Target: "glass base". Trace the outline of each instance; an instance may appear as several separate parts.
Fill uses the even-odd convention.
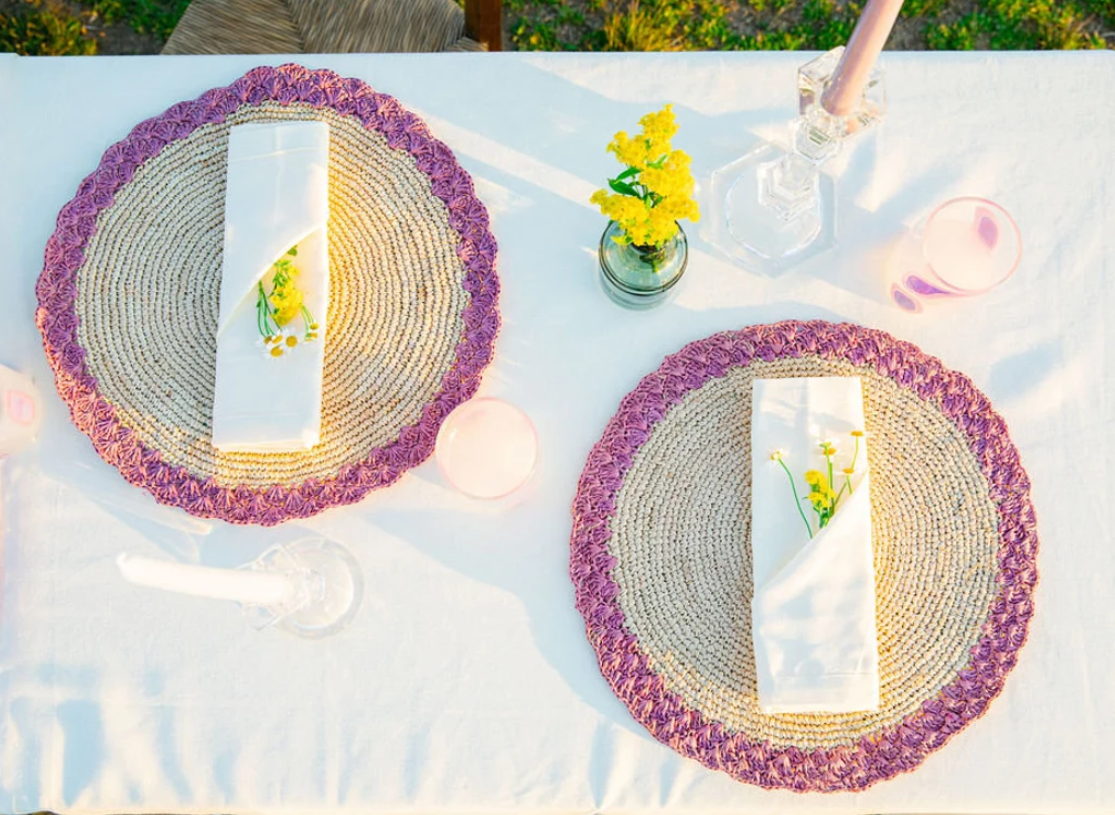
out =
[[[770,276],[778,275],[836,247],[835,184],[832,178],[822,173],[818,174],[817,195],[793,217],[787,218],[763,201],[763,179],[784,154],[782,149],[770,143],[765,143],[739,159],[713,172],[711,185],[712,209],[710,238],[713,245],[748,269]]]
[[[256,628],[276,627],[303,638],[322,638],[338,632],[348,625],[360,607],[363,591],[362,572],[351,552],[339,545],[321,538],[304,538],[289,544],[277,545],[262,555],[248,568],[289,574],[300,586],[292,600],[281,606],[246,607],[245,611]]]

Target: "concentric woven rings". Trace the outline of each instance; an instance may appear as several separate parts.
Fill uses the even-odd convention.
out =
[[[469,175],[419,118],[357,79],[286,65],[254,69],[228,87],[217,88],[136,126],[124,140],[112,146],[59,215],[38,282],[36,319],[59,390],[77,427],[90,437],[98,453],[131,483],[151,491],[158,500],[203,517],[270,525],[359,500],[371,490],[389,485],[432,453],[441,420],[476,392],[499,328],[495,241]],[[318,118],[330,123],[330,310],[328,316],[321,444],[304,454],[223,454],[210,445],[227,135],[235,123]]]
[[[913,346],[879,331],[846,324],[789,321],[711,336],[673,354],[626,396],[587,460],[574,502],[570,568],[577,602],[605,678],[636,719],[677,752],[748,783],[803,792],[858,791],[913,768],[986,710],[1015,664],[1032,616],[1038,541],[1028,479],[1003,421],[969,379]],[[750,626],[751,544],[749,537],[751,381],[755,378],[821,375],[859,376],[863,382],[871,473],[881,684],[880,711],[861,714],[763,714],[758,710]]]

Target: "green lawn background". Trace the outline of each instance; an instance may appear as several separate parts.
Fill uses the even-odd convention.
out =
[[[504,0],[505,47],[514,50],[740,50],[745,49],[824,50],[846,42],[863,5],[852,0]],[[889,46],[896,49],[1001,50],[1115,48],[1115,0],[907,0]],[[118,53],[157,53],[188,5],[188,0],[0,0],[0,50],[35,55]]]

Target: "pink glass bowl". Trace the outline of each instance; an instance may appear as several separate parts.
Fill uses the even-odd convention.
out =
[[[435,455],[439,470],[448,483],[460,492],[475,498],[496,499],[508,496],[526,484],[534,473],[538,452],[538,436],[533,423],[522,410],[500,399],[484,397],[473,399],[454,409],[444,421],[437,436]]]

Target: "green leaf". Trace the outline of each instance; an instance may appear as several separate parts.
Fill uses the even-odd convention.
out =
[[[639,195],[633,186],[615,179],[608,179],[609,186],[614,191],[620,194],[635,197],[639,197]]]
[[[287,254],[291,256],[297,256],[297,246],[295,246],[288,250]]]
[[[639,172],[638,168],[633,167],[629,167],[622,172],[616,177],[615,181],[622,181],[635,175]]]

